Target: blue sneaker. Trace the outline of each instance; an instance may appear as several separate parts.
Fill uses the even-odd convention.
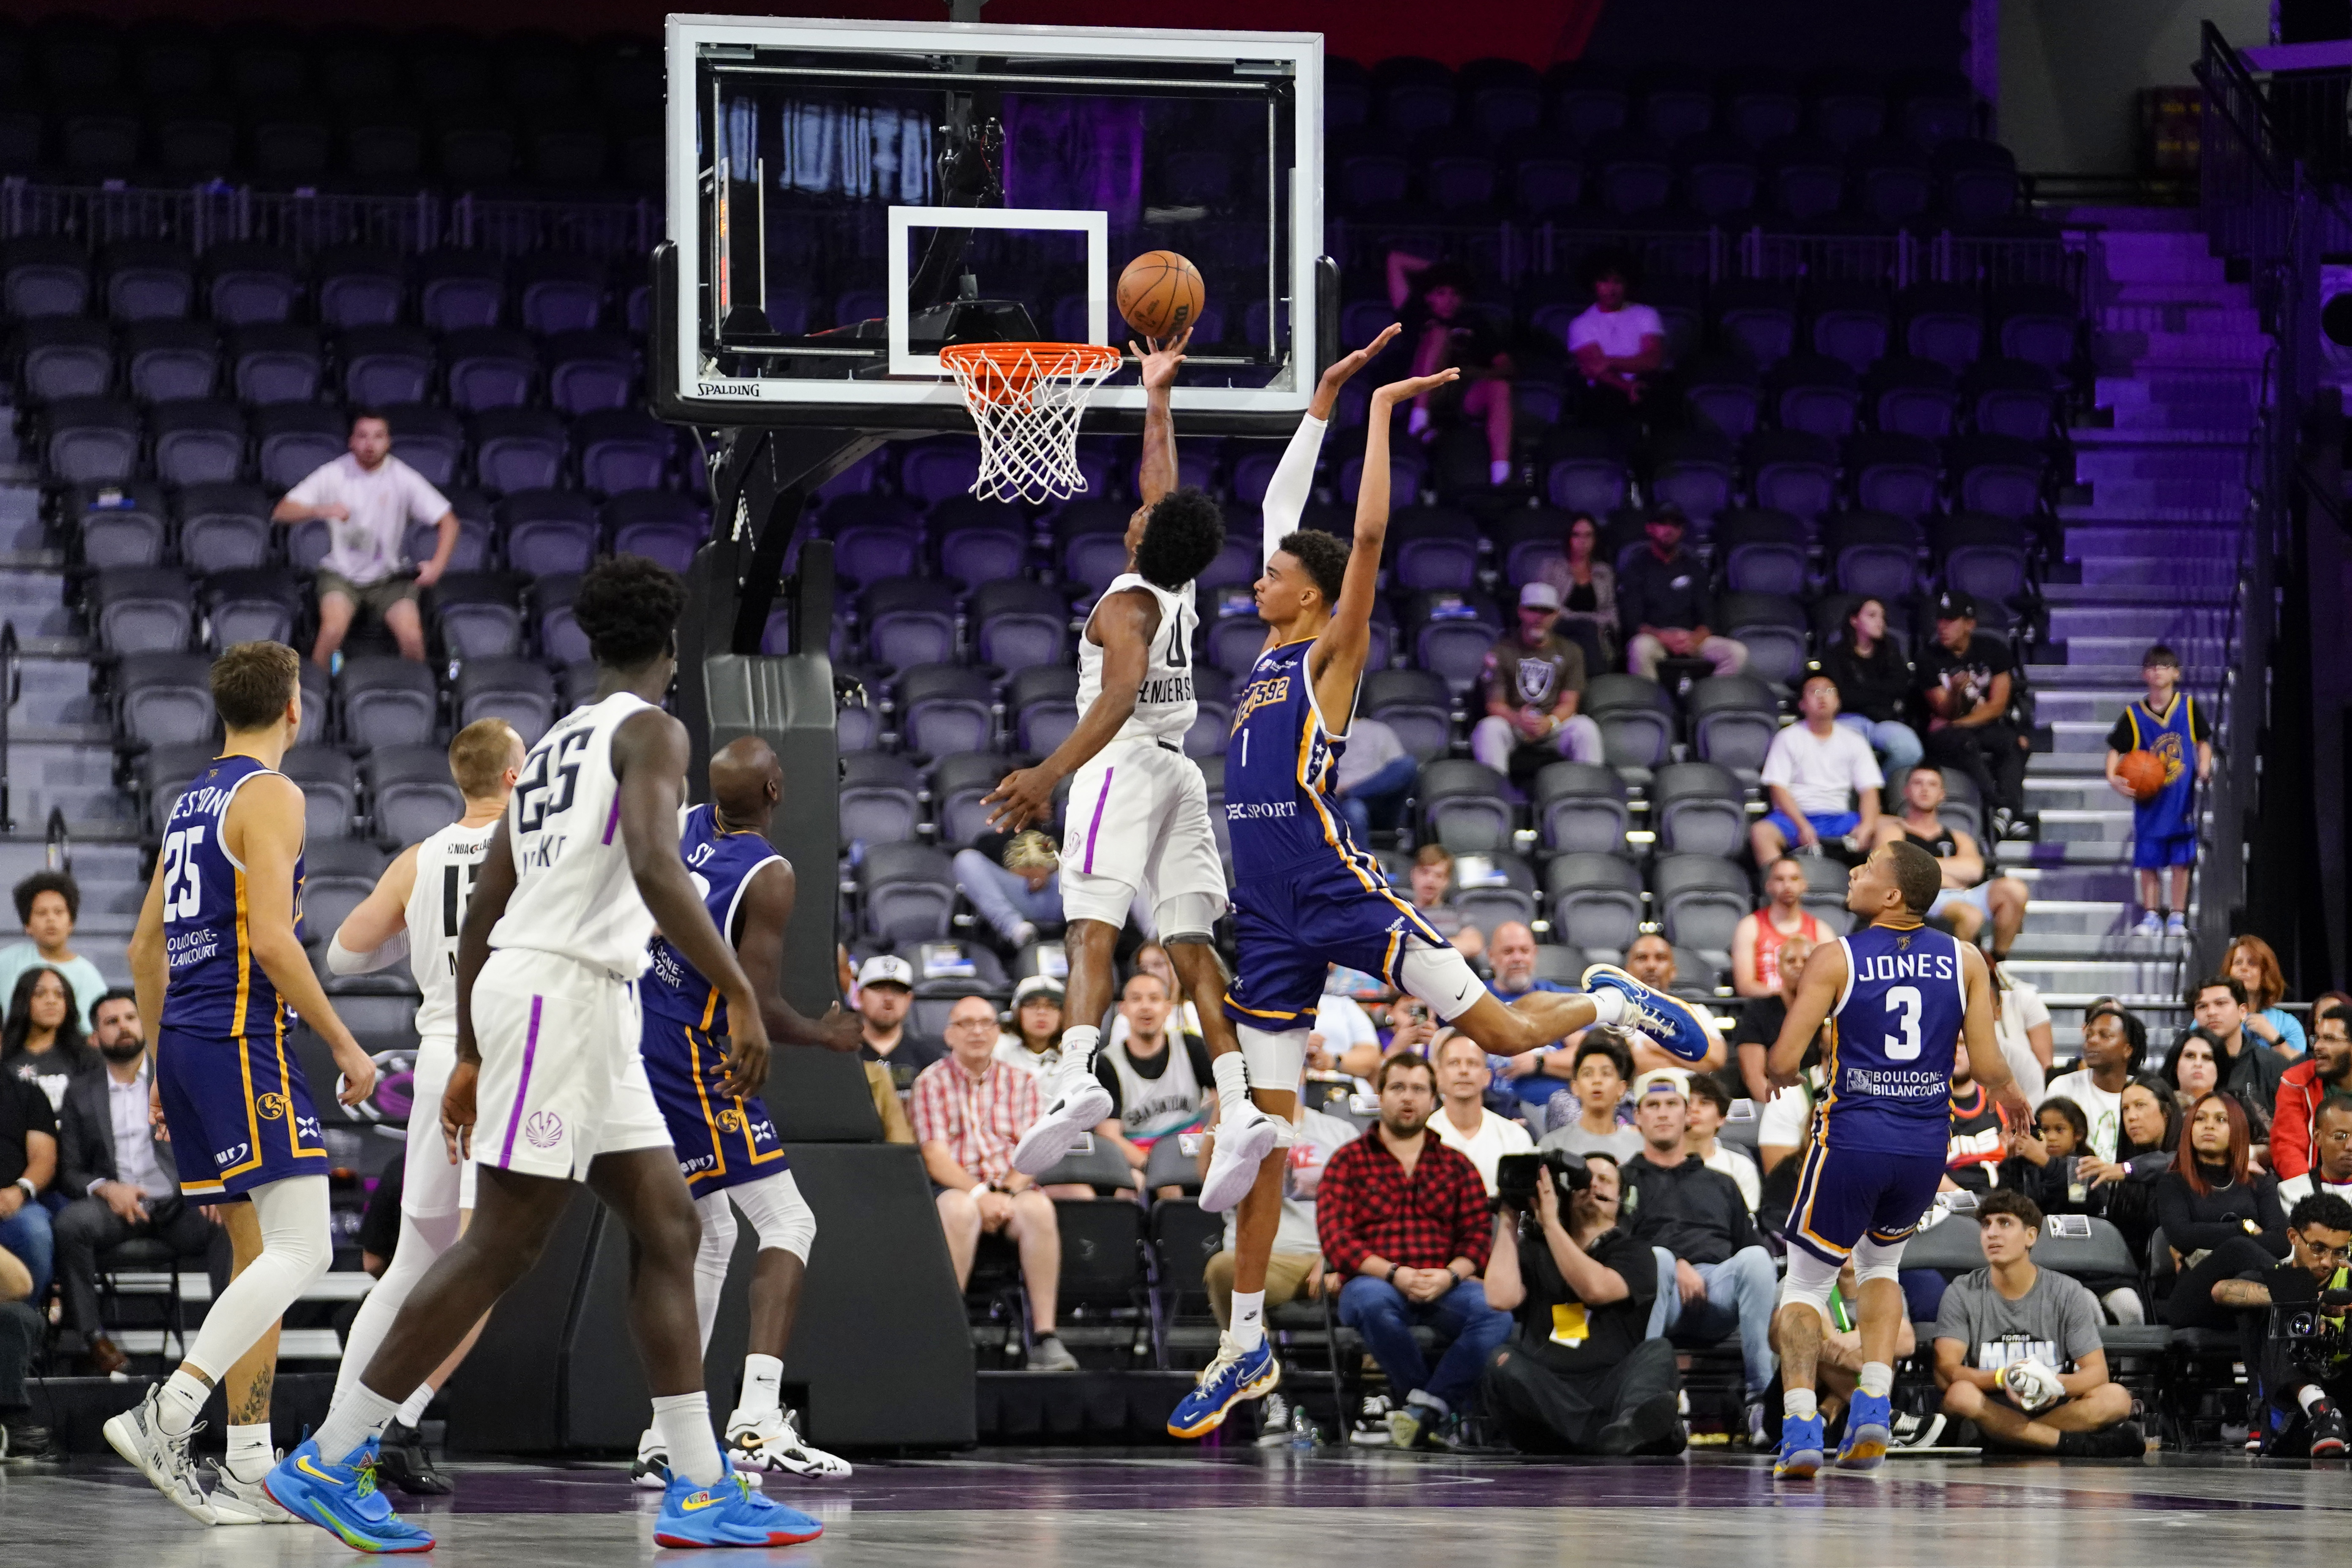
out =
[[[1618,991],[1627,998],[1630,1010],[1622,1026],[1638,1031],[1677,1058],[1695,1062],[1704,1058],[1709,1047],[1708,1033],[1699,1016],[1687,1003],[1651,987],[1628,972],[1610,964],[1594,964],[1585,969],[1580,984],[1587,993],[1604,988]]]
[[[377,1489],[375,1478],[378,1441],[373,1437],[340,1465],[324,1462],[314,1438],[306,1438],[267,1475],[262,1485],[271,1500],[297,1518],[329,1531],[355,1550],[376,1553],[422,1552],[434,1549],[435,1538],[423,1529],[401,1520]]]
[[[1230,1336],[1221,1336],[1219,1352],[1200,1375],[1195,1386],[1172,1411],[1166,1426],[1171,1436],[1196,1439],[1220,1426],[1234,1405],[1269,1394],[1280,1384],[1280,1366],[1265,1340],[1247,1353],[1233,1350]]]
[[[1893,1417],[1888,1395],[1871,1395],[1856,1391],[1849,1408],[1843,1439],[1837,1458],[1840,1468],[1861,1470],[1878,1468],[1890,1445]]]
[[[1776,1479],[1805,1479],[1814,1477],[1823,1463],[1824,1438],[1822,1419],[1817,1415],[1801,1420],[1784,1418],[1782,1440],[1773,1471]]]
[[[667,1547],[762,1547],[795,1544],[816,1539],[824,1529],[819,1520],[764,1497],[739,1475],[722,1451],[720,1458],[725,1472],[718,1484],[700,1488],[674,1470],[667,1486],[655,1531],[656,1544]]]

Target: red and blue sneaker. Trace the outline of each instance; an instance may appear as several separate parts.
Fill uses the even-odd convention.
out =
[[[762,1547],[794,1544],[816,1539],[823,1531],[821,1521],[764,1497],[738,1474],[722,1451],[722,1477],[709,1487],[698,1486],[672,1468],[655,1531],[656,1544],[667,1547]]]
[[[270,1499],[297,1518],[331,1531],[354,1550],[374,1553],[422,1552],[434,1549],[436,1540],[429,1532],[399,1518],[377,1488],[375,1473],[379,1442],[373,1437],[338,1464],[323,1461],[315,1438],[306,1438],[265,1477],[263,1486]]]
[[[1621,1026],[1647,1037],[1666,1051],[1683,1059],[1695,1062],[1706,1057],[1710,1046],[1706,1027],[1695,1009],[1678,998],[1650,986],[1627,971],[1612,965],[1596,963],[1584,970],[1580,984],[1585,991],[1615,990],[1624,996],[1628,1006]]]

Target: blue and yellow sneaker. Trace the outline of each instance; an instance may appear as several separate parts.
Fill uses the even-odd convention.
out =
[[[1844,1436],[1836,1459],[1841,1468],[1860,1470],[1874,1469],[1881,1464],[1890,1445],[1893,1418],[1889,1395],[1872,1395],[1857,1391],[1848,1409]]]
[[[1824,1437],[1822,1418],[1818,1415],[1803,1419],[1784,1418],[1782,1438],[1773,1472],[1776,1479],[1806,1479],[1816,1476],[1823,1462]]]
[[[821,1521],[764,1497],[738,1474],[722,1451],[720,1458],[724,1472],[719,1483],[700,1488],[674,1470],[665,1490],[655,1531],[656,1544],[667,1547],[761,1547],[795,1544],[816,1539],[823,1531]]]
[[[1280,1383],[1280,1365],[1265,1340],[1246,1353],[1234,1350],[1230,1335],[1222,1336],[1218,1353],[1202,1373],[1194,1387],[1172,1411],[1166,1426],[1171,1435],[1183,1438],[1199,1438],[1221,1425],[1235,1404],[1271,1393]]]
[[[355,1550],[376,1553],[419,1552],[433,1550],[436,1539],[423,1529],[401,1520],[377,1489],[374,1473],[379,1444],[373,1437],[339,1465],[322,1460],[315,1438],[306,1438],[268,1473],[263,1483],[268,1497],[297,1518],[327,1530]]]
[[[1608,964],[1593,964],[1584,971],[1580,984],[1587,993],[1601,989],[1615,990],[1626,997],[1629,1011],[1621,1026],[1642,1033],[1674,1056],[1695,1062],[1703,1058],[1710,1048],[1706,1027],[1695,1009],[1681,1000],[1652,987],[1622,969]]]

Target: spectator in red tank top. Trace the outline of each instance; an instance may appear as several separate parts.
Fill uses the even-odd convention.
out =
[[[1735,994],[1746,997],[1773,995],[1780,991],[1780,949],[1795,937],[1818,945],[1824,934],[1816,918],[1801,905],[1808,883],[1802,865],[1792,857],[1783,856],[1770,862],[1764,879],[1765,902],[1738,923],[1732,941],[1733,981]]]

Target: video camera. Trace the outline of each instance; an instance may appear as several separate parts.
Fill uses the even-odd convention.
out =
[[[2275,1303],[2270,1317],[2270,1338],[2299,1345],[2343,1340],[2347,1332],[2346,1313],[2352,1309],[2352,1289],[2332,1288],[2320,1290],[2316,1304],[2306,1302]]]
[[[1565,1211],[1573,1194],[1590,1186],[1591,1174],[1583,1157],[1562,1149],[1502,1155],[1496,1168],[1496,1192],[1493,1207],[1510,1208],[1529,1215],[1535,1212],[1538,1184],[1549,1170],[1560,1207]]]

